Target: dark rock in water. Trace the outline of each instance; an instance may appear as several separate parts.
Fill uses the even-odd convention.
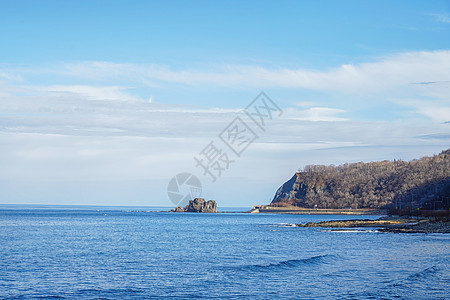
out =
[[[184,212],[185,210],[185,209],[179,206],[174,209],[172,210],[175,212]]]
[[[206,201],[202,198],[195,198],[194,200],[190,200],[188,206],[187,204],[185,208],[179,206],[174,209],[171,209],[170,212],[192,212],[213,213],[217,213],[217,205],[216,201],[212,200]]]
[[[217,213],[217,205],[216,201],[212,200],[208,200],[203,207],[201,212],[212,213]]]
[[[216,201],[212,200],[206,201],[202,198],[195,198],[194,200],[190,200],[188,205],[186,206],[185,211],[188,212],[195,212],[212,213],[216,213],[217,211],[217,205]]]
[[[206,202],[205,199],[201,198],[195,198],[194,200],[190,200],[189,203],[186,207],[186,211],[189,212],[201,212],[203,207],[204,206]]]

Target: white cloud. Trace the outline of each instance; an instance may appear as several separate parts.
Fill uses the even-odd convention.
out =
[[[283,118],[275,119],[267,125],[267,132],[258,132],[260,138],[246,150],[241,158],[233,157],[235,162],[215,184],[210,184],[208,176],[203,176],[193,159],[210,141],[216,139],[221,130],[238,114],[237,110],[188,108],[184,106],[169,106],[156,103],[108,100],[100,101],[89,100],[79,94],[61,97],[52,95],[0,98],[0,109],[2,113],[0,139],[0,185],[10,181],[19,186],[26,186],[29,193],[16,201],[27,202],[57,201],[69,191],[80,196],[69,203],[90,199],[88,204],[136,204],[135,200],[163,205],[171,205],[165,197],[166,184],[171,177],[180,172],[192,172],[199,176],[204,184],[206,195],[215,195],[222,206],[229,203],[247,205],[259,202],[257,198],[271,198],[273,193],[282,181],[298,168],[310,163],[338,163],[346,161],[403,158],[410,158],[420,152],[442,150],[449,140],[421,139],[416,137],[448,131],[448,124],[435,125],[429,122],[354,122],[343,120],[339,115],[346,112],[339,109],[323,107],[312,107],[302,110],[295,108],[284,110]],[[267,182],[253,193],[252,198],[234,195],[229,186],[242,186],[242,182]],[[131,182],[140,182],[133,186],[118,198],[117,189],[128,187]],[[50,200],[43,198],[42,189],[56,191]],[[0,193],[0,200],[8,199],[4,188]],[[407,157],[392,156],[392,153],[408,153]],[[408,146],[417,150],[412,154],[407,152]],[[133,190],[139,189],[139,194],[130,196]]]
[[[128,136],[181,138],[185,136],[190,136],[194,133],[200,136],[216,136],[240,109],[209,108],[180,105],[168,105],[143,101],[131,101],[136,99],[128,95],[119,88],[79,86],[38,87],[39,93],[31,93],[29,88],[26,96],[13,94],[0,96],[0,109],[2,116],[0,123],[3,132],[54,134],[68,136]]]
[[[128,88],[116,86],[100,86],[78,85],[55,85],[51,86],[38,88],[36,89],[40,90],[60,94],[67,94],[78,95],[87,99],[96,100],[107,100],[130,101],[134,101],[141,100],[140,98],[133,96],[123,91],[128,89]]]
[[[412,83],[423,82],[445,81],[449,80],[450,58],[450,51],[415,52],[403,53],[380,58],[378,61],[358,64],[344,64],[339,67],[325,71],[321,71],[302,69],[270,69],[259,66],[252,66],[232,65],[210,70],[172,70],[166,66],[123,64],[103,62],[84,62],[65,66],[65,70],[57,70],[62,74],[99,80],[130,79],[145,83],[150,82],[152,86],[161,86],[165,83],[173,83],[193,85],[217,85],[222,86],[266,88],[273,87],[296,88],[353,93],[379,92],[398,86],[407,86]]]
[[[436,21],[444,23],[450,23],[450,14],[446,13],[448,14],[431,13],[433,14],[429,14],[434,17]]]
[[[405,99],[407,100],[401,99],[403,100],[397,100],[401,103],[406,106],[412,107],[415,111],[417,113],[424,115],[433,120],[440,123],[450,121],[450,100],[440,100],[442,101],[437,100],[431,101],[433,100],[424,101],[420,99]]]
[[[421,111],[423,114],[428,116],[432,119],[442,122],[446,122],[450,121],[450,106],[444,107],[426,107],[426,106],[421,109]]]
[[[343,118],[338,116],[340,114],[345,113],[345,110],[333,108],[323,107],[313,107],[303,110],[299,110],[295,108],[289,108],[284,111],[285,117],[291,119],[311,121],[325,121],[329,122],[344,121],[348,120],[347,118]]]
[[[0,79],[7,81],[15,81],[19,82],[24,80],[23,79],[20,75],[11,74],[7,72],[0,72]]]
[[[266,178],[283,178],[305,164],[416,157],[421,152],[442,150],[448,144],[448,139],[423,139],[418,137],[447,133],[450,125],[441,123],[449,120],[450,106],[448,95],[450,67],[450,51],[404,53],[387,57],[374,62],[342,66],[326,71],[295,69],[272,69],[255,66],[231,66],[206,70],[174,70],[163,66],[86,62],[44,71],[46,75],[58,76],[71,84],[47,85],[24,81],[22,87],[15,78],[28,78],[28,71],[9,69],[0,88],[0,180],[35,182],[43,178],[51,181],[84,182],[111,180],[113,186],[132,180],[162,181],[158,195],[164,195],[165,180],[182,171],[197,172],[201,177],[201,170],[195,167],[193,157],[221,132],[236,115],[240,113],[240,109],[168,105],[147,100],[151,93],[141,99],[131,87],[148,84],[159,89],[169,84],[194,85],[201,89],[205,87],[227,86],[234,90],[250,87],[259,89],[271,87],[318,90],[329,93],[322,99],[312,98],[315,101],[285,102],[283,117],[268,124],[266,132],[257,132],[260,137],[224,176],[224,181],[232,185],[246,181],[262,181]],[[347,118],[352,112],[352,103],[370,101],[379,97],[384,101],[408,108],[431,119],[411,117],[403,121],[379,122],[356,122]],[[340,93],[357,93],[356,97],[340,97],[349,101],[345,106],[338,102],[328,102],[327,96]],[[221,186],[218,182],[217,189],[226,193],[230,186]],[[34,76],[41,71],[32,69]]]

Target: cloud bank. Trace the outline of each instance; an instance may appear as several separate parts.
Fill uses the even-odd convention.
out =
[[[3,189],[2,198],[17,202],[43,202],[43,197],[38,192],[18,195],[21,186],[30,188],[40,182],[54,189],[53,200],[66,191],[75,191],[97,182],[114,203],[127,204],[126,194],[132,195],[140,203],[170,205],[165,195],[165,182],[178,172],[186,171],[196,173],[204,182],[211,195],[226,195],[232,199],[228,204],[252,205],[257,199],[246,200],[230,191],[230,185],[237,186],[243,182],[265,182],[264,186],[255,197],[265,197],[273,192],[286,177],[306,164],[401,158],[406,159],[438,152],[448,146],[450,106],[449,94],[450,70],[450,51],[434,51],[397,54],[364,63],[343,65],[329,70],[277,69],[260,66],[209,66],[202,69],[177,70],[167,66],[146,65],[106,62],[84,62],[47,66],[45,68],[1,65],[0,72],[0,184]],[[220,181],[212,186],[196,167],[193,158],[232,121],[253,98],[239,99],[241,104],[226,108],[213,101],[208,105],[197,103],[195,91],[209,88],[239,91],[252,91],[252,98],[261,90],[272,89],[271,97],[277,102],[282,98],[283,117],[273,121],[267,129]],[[382,106],[382,110],[396,106],[401,108],[401,117],[390,121],[355,118],[354,106],[368,110]],[[152,94],[168,92],[177,88],[186,93],[191,105],[172,104],[160,102]],[[90,191],[87,196],[75,193],[74,202],[92,201],[96,192]],[[320,98],[310,99],[302,95],[306,91],[320,92]],[[278,89],[291,91],[288,97],[277,94]],[[126,186],[122,193],[117,191],[118,186]],[[339,96],[338,101],[329,100]]]

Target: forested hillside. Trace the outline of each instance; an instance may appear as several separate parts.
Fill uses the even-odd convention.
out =
[[[293,205],[310,208],[415,208],[423,208],[434,209],[448,207],[450,194],[450,148],[437,155],[409,161],[398,160],[364,163],[354,163],[337,166],[313,165],[306,166],[278,189],[271,205]]]

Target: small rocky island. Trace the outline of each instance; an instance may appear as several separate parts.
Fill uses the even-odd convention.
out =
[[[176,207],[176,208],[171,210],[171,212],[191,212],[212,213],[217,213],[217,205],[216,201],[212,200],[207,201],[206,202],[204,198],[195,198],[194,200],[190,200],[188,206],[187,204],[184,208],[180,206]]]

